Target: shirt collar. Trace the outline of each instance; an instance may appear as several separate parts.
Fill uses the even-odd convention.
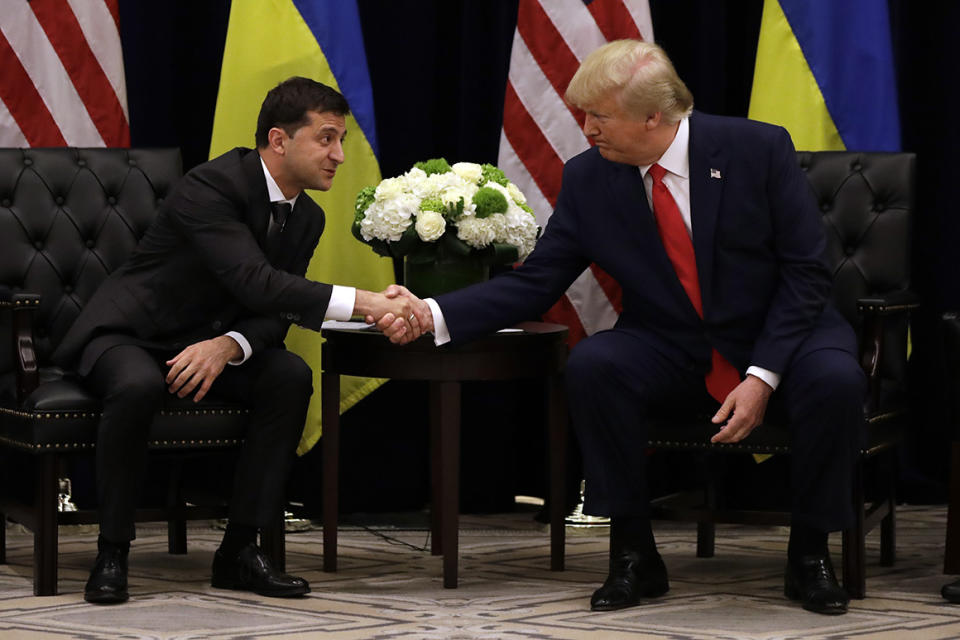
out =
[[[300,194],[296,194],[293,198],[286,199],[283,194],[272,175],[270,173],[262,157],[259,157],[264,174],[270,203],[283,202],[288,203],[293,207]]]
[[[689,118],[682,118],[676,134],[670,145],[657,162],[661,166],[668,171],[687,180],[689,176]],[[639,166],[641,173],[644,177],[651,165]]]

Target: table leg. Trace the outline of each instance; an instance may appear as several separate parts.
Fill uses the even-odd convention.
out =
[[[456,589],[458,577],[458,545],[460,434],[460,411],[461,387],[459,382],[431,382],[430,394],[431,402],[431,428],[439,439],[440,457],[439,463],[440,521],[441,543],[443,554],[443,587]],[[435,486],[438,479],[434,477]]]
[[[546,411],[549,433],[549,453],[550,487],[549,491],[551,552],[550,567],[552,571],[564,571],[565,555],[566,457],[566,444],[567,440],[566,427],[567,416],[563,393],[563,384],[560,376],[550,376],[546,382]]]
[[[323,464],[322,480],[323,570],[327,572],[335,572],[337,568],[337,542],[338,508],[339,421],[340,381],[339,374],[332,374],[324,372],[321,377],[322,427],[321,444],[323,448],[322,454]]]
[[[442,554],[443,550],[442,542],[443,536],[441,525],[443,510],[442,506],[441,477],[441,446],[442,420],[440,416],[440,391],[431,384],[429,392],[430,432],[431,498],[430,518],[431,534],[431,555],[438,556]]]

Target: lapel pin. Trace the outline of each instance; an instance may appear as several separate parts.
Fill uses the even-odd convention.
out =
[[[720,179],[721,177],[721,172],[717,169],[711,168],[710,171],[710,177],[714,179]]]

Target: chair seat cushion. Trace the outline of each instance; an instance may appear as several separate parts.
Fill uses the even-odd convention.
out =
[[[34,452],[79,450],[93,448],[96,442],[97,424],[100,414],[100,400],[85,390],[77,380],[53,368],[41,371],[41,383],[18,408],[12,401],[13,376],[0,376],[0,440],[7,445]],[[198,403],[170,395],[151,425],[149,439],[150,447],[155,449],[174,448],[211,448],[237,446],[243,441],[249,410],[244,407],[209,397]]]

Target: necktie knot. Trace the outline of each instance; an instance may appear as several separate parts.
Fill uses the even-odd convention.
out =
[[[648,172],[652,177],[654,184],[662,184],[662,180],[667,171],[667,170],[660,165],[655,163],[649,167]]]
[[[271,212],[272,218],[278,230],[282,232],[284,228],[292,208],[290,204],[286,202],[273,202],[271,205]]]

